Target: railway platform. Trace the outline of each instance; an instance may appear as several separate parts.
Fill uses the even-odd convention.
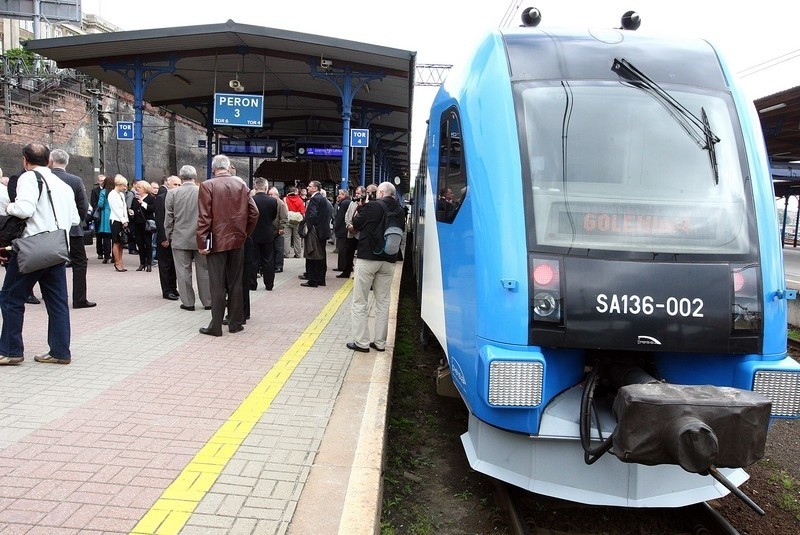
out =
[[[180,302],[162,299],[156,266],[151,273],[134,271],[139,256],[125,254],[128,271],[121,273],[91,257],[88,272],[88,297],[97,307],[72,311],[72,362],[68,367],[34,362],[33,356],[47,351],[45,304],[25,305],[25,362],[0,368],[0,534],[87,534],[92,533],[245,534],[374,533],[378,531],[387,403],[401,265],[397,262],[387,352],[355,353],[344,346],[350,339],[350,306],[352,279],[339,279],[329,269],[326,287],[302,288],[297,276],[304,271],[304,259],[288,258],[270,293],[259,280],[259,289],[250,292],[251,316],[242,332],[215,338],[198,333],[211,319],[198,301],[195,311],[181,310]],[[336,254],[329,254],[328,266],[335,266]]]

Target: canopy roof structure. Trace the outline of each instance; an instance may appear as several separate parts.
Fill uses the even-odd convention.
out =
[[[790,162],[800,162],[800,87],[795,87],[777,93],[760,98],[753,101],[758,112],[771,165],[776,196],[781,197],[800,194],[800,164]]]
[[[333,144],[350,144],[343,131],[349,121],[351,128],[370,128],[369,149],[381,168],[402,180],[406,189],[409,182],[411,119],[416,53],[351,41],[258,26],[238,24],[231,20],[223,24],[204,25],[106,33],[27,41],[26,49],[56,61],[60,68],[71,68],[106,83],[131,92],[152,105],[162,107],[208,127],[210,138],[213,131],[229,137],[272,139],[280,140],[282,153],[293,152],[296,141],[327,141]],[[264,95],[263,128],[212,126],[215,93]]]

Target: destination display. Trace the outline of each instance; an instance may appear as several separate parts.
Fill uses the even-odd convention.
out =
[[[277,157],[278,153],[278,140],[262,139],[220,139],[218,143],[219,153],[234,155],[239,155],[273,157]]]
[[[340,145],[317,144],[307,143],[298,143],[296,151],[297,158],[301,159],[305,158],[312,159],[341,159],[343,152],[342,146]]]

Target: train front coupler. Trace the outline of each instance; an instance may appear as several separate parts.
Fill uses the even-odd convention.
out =
[[[645,384],[631,384],[619,388],[612,408],[618,422],[611,436],[610,452],[622,461],[647,465],[676,464],[688,472],[712,476],[759,514],[764,516],[764,511],[719,472],[718,468],[744,468],[763,458],[771,410],[771,401],[759,393],[735,388],[706,385],[678,385],[658,382]]]

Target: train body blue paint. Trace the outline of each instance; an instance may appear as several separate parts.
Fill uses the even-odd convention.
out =
[[[451,73],[432,104],[425,148],[415,186],[412,245],[423,321],[446,352],[452,380],[471,413],[463,444],[473,468],[535,492],[586,503],[640,507],[684,505],[723,496],[748,478],[742,469],[761,457],[770,418],[800,416],[800,366],[787,355],[787,297],[771,179],[758,118],[715,48],[706,41],[647,36],[625,31],[522,28],[494,31],[483,40],[466,63]]]

